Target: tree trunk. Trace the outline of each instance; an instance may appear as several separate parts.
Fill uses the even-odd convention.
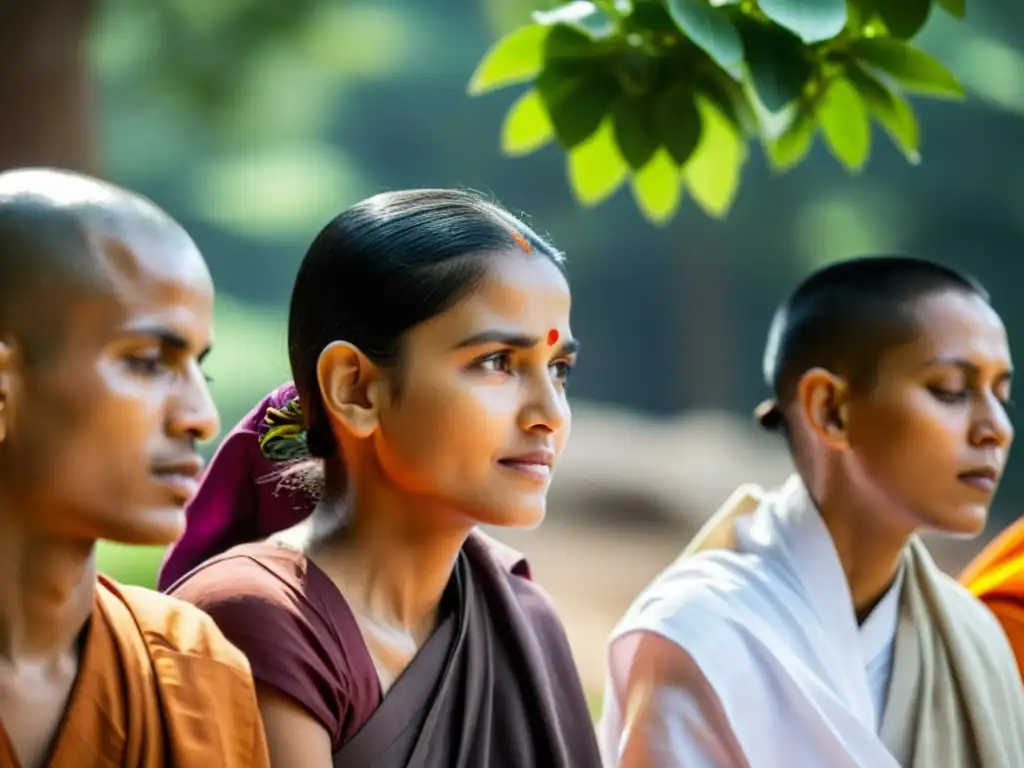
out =
[[[95,174],[97,165],[88,56],[88,36],[99,0],[0,0],[0,170],[29,166],[47,166]]]

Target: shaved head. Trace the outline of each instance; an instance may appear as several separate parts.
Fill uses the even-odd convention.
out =
[[[158,242],[195,251],[188,235],[175,221],[148,199],[119,187],[80,174],[50,169],[23,169],[0,173],[0,336],[14,341],[27,364],[38,363],[60,348],[72,307],[84,300],[109,295],[116,291],[118,279],[128,277],[139,270],[139,256],[153,250],[146,246]]]
[[[193,491],[200,464],[195,445],[217,434],[217,416],[201,366],[212,345],[213,284],[201,253],[183,228],[149,200],[121,188],[77,174],[45,169],[0,172],[0,560],[4,539],[15,540],[14,530],[85,540],[105,539],[133,543],[166,544],[179,536],[183,525],[183,506]]]

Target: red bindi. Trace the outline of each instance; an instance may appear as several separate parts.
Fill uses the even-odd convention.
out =
[[[531,244],[527,241],[523,235],[518,232],[513,230],[511,233],[513,239],[522,250],[528,254],[531,254],[533,250]]]
[[[558,340],[560,336],[558,331],[555,329],[551,329],[548,333],[546,338],[548,346],[554,345]]]

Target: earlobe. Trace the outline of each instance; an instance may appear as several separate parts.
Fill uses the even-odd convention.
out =
[[[336,341],[328,345],[320,354],[317,367],[318,380],[324,407],[334,424],[349,432],[354,438],[363,439],[370,437],[378,426],[378,409],[373,397],[371,385],[375,377],[377,367],[357,348],[348,342]]]
[[[848,412],[847,394],[848,388],[845,380],[824,369],[814,368],[803,375],[798,387],[798,399],[805,419],[817,435],[835,448],[844,448],[847,444]]]

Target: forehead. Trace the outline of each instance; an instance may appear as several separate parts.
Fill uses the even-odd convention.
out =
[[[468,326],[492,326],[526,331],[543,336],[552,327],[566,330],[571,303],[571,296],[566,278],[555,264],[544,255],[528,255],[519,250],[500,251],[489,259],[484,278],[478,286],[451,309],[436,318],[432,325],[438,333],[464,332]]]
[[[213,309],[213,284],[208,268],[197,247],[181,227],[172,221],[141,217],[137,219],[100,223],[91,228],[92,239],[97,252],[100,271],[109,290],[108,296],[117,308],[121,323],[150,322],[171,328],[188,337],[208,335]],[[197,343],[209,343],[204,339],[196,339]]]
[[[937,358],[959,359],[982,368],[989,367],[1009,368],[1011,364],[1009,344],[1005,327],[995,310],[979,296],[957,291],[948,291],[929,295],[916,302],[913,308],[913,318],[918,329],[912,342],[896,349],[886,356],[888,362],[898,367],[919,366]]]

